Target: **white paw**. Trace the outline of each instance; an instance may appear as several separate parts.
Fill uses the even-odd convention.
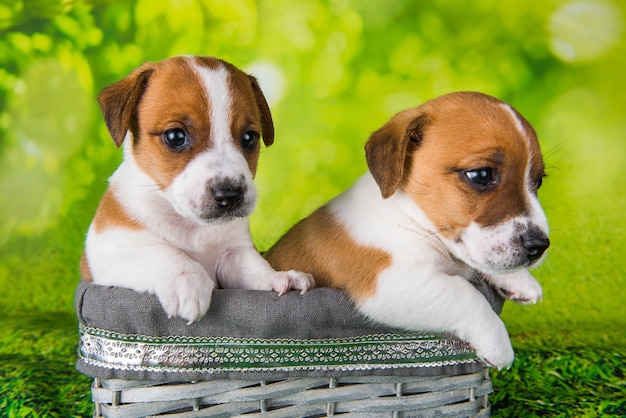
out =
[[[280,296],[290,290],[300,290],[301,295],[315,286],[314,277],[310,274],[292,270],[287,271],[282,271],[276,272],[272,281],[272,290],[276,291]]]
[[[492,275],[488,280],[496,289],[500,295],[506,299],[522,304],[534,304],[542,299],[542,287],[530,273],[526,270],[521,270],[512,274]]]
[[[212,293],[215,285],[205,271],[183,271],[170,281],[167,286],[163,286],[161,290],[156,293],[168,317],[178,316],[188,320],[188,325],[205,315],[210,305]]]
[[[514,352],[506,329],[500,320],[498,326],[493,326],[482,333],[470,339],[469,344],[476,350],[478,357],[491,367],[497,367],[498,369],[509,368],[513,362],[514,358]]]

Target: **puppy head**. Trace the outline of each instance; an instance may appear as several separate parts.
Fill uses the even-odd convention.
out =
[[[535,131],[521,115],[507,104],[487,95],[471,92],[460,92],[439,97],[417,108],[401,112],[373,134],[366,145],[367,163],[385,199],[398,191],[405,194],[418,206],[436,229],[452,254],[477,270],[491,274],[503,273],[526,267],[534,267],[542,261],[549,243],[547,221],[538,201],[537,192],[545,175],[543,161]]]
[[[250,215],[256,200],[256,192],[252,180],[256,171],[260,147],[259,140],[261,136],[266,146],[272,145],[274,130],[270,110],[255,78],[244,73],[229,63],[210,57],[176,57],[155,64],[146,62],[124,79],[104,89],[98,99],[109,131],[116,145],[120,146],[125,142],[125,158],[148,176],[180,215],[202,222]]]

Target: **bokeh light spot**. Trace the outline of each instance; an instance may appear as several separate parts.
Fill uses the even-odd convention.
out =
[[[258,61],[251,64],[245,68],[246,72],[252,75],[257,79],[270,108],[278,104],[284,96],[286,86],[284,73],[279,67],[272,63],[267,61]]]
[[[606,54],[618,44],[623,32],[623,19],[620,9],[610,2],[575,1],[564,5],[553,14],[549,22],[550,44],[552,53],[561,60],[567,62],[585,62],[592,61]]]

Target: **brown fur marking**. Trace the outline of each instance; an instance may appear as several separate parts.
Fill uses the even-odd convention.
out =
[[[190,160],[211,146],[210,137],[211,128],[210,119],[211,106],[201,79],[185,57],[158,62],[150,78],[149,83],[137,107],[137,116],[136,127],[133,131],[133,153],[138,165],[158,184],[161,189],[166,189],[185,168]],[[187,149],[180,151],[170,150],[161,138],[165,131],[175,128],[183,129],[186,133],[190,144]],[[215,67],[219,64],[214,60],[210,63]]]
[[[93,227],[95,232],[99,233],[110,227],[116,227],[131,230],[140,230],[144,228],[135,220],[130,217],[115,197],[111,189],[110,189],[105,192],[102,198],[93,220]]]
[[[350,238],[344,227],[335,220],[332,214],[326,207],[322,207],[308,217],[298,223],[288,232],[266,253],[266,258],[275,270],[288,270],[293,269],[310,273],[314,276],[317,285],[345,289],[354,300],[361,300],[371,295],[375,292],[377,284],[377,278],[380,272],[391,265],[391,255],[377,248],[360,245]]]
[[[81,275],[81,278],[86,281],[93,282],[93,278],[88,262],[85,252],[83,252],[81,256],[80,263],[79,267]]]
[[[98,233],[102,232],[108,228],[124,228],[130,230],[139,230],[143,229],[141,225],[130,217],[119,203],[111,189],[108,189],[103,196],[97,209],[92,224],[94,232]],[[88,260],[85,252],[83,252],[80,262],[80,272],[83,279],[89,281],[93,281],[93,277],[90,269]]]

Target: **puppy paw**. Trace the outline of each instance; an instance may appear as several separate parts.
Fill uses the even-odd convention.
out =
[[[498,368],[500,370],[504,368],[509,369],[514,359],[514,352],[507,332],[504,326],[501,322],[498,326],[489,330],[483,334],[477,336],[470,341],[470,345],[476,350],[477,356],[489,366]]]
[[[509,274],[495,275],[490,276],[489,281],[496,289],[501,296],[507,299],[520,304],[534,304],[542,299],[542,287],[526,269],[521,271]]]
[[[308,290],[315,286],[314,277],[310,274],[292,270],[284,271],[276,272],[272,282],[272,290],[276,291],[280,296],[290,290],[301,290],[300,294],[304,294]]]
[[[211,297],[215,284],[204,271],[185,271],[179,273],[175,278],[170,281],[169,285],[157,294],[162,305],[169,318],[177,316],[187,320],[189,325],[205,315],[210,305]]]

